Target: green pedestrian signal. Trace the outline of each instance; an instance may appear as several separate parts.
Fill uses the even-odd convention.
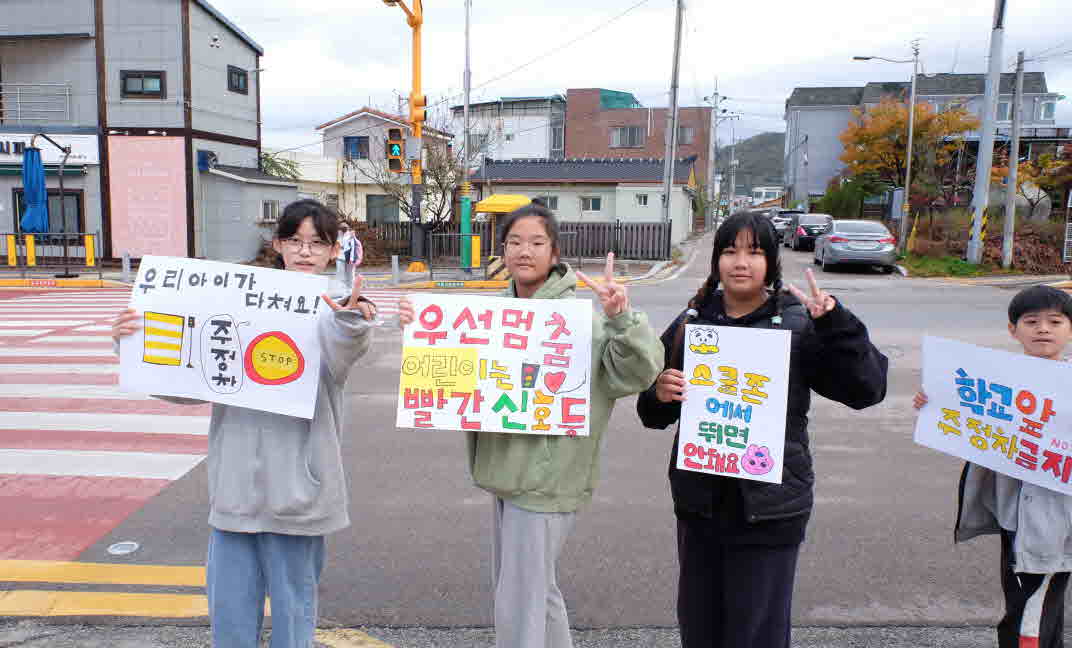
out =
[[[388,166],[389,171],[397,173],[406,173],[406,165],[404,161],[405,148],[404,147],[404,136],[401,128],[390,128],[388,132],[386,147]]]

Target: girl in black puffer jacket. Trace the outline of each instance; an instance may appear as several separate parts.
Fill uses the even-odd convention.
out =
[[[792,335],[782,483],[776,484],[677,470],[677,435],[672,446],[669,475],[678,527],[679,581],[678,615],[683,648],[788,648],[790,644],[790,610],[796,561],[812,507],[814,478],[807,429],[811,390],[858,410],[882,402],[886,392],[888,359],[871,344],[866,327],[834,298],[820,289],[808,270],[809,294],[792,287],[783,295],[778,243],[772,224],[762,215],[741,212],[730,217],[716,232],[710,275],[684,311],[662,334],[666,367],[655,383],[638,398],[637,412],[646,427],[662,429],[678,421],[686,383],[682,372],[685,323],[791,330]]]

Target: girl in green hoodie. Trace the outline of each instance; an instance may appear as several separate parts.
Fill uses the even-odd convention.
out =
[[[528,205],[508,214],[501,226],[505,263],[513,278],[504,296],[516,298],[574,299],[578,278],[599,297],[603,312],[593,318],[590,435],[577,437],[479,432],[467,432],[469,468],[475,484],[493,496],[493,558],[494,618],[497,648],[570,648],[572,644],[566,607],[556,581],[556,564],[578,509],[590,500],[599,475],[599,455],[615,400],[640,392],[652,384],[662,367],[663,347],[644,314],[630,309],[627,289],[613,279],[613,254],[608,254],[604,282],[599,284],[559,260],[559,228],[553,212],[539,205]],[[404,297],[400,302],[401,325],[413,323],[415,315],[412,303]]]

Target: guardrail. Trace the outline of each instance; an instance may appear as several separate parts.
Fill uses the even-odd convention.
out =
[[[97,246],[99,242],[99,233],[40,233],[36,234],[0,232],[0,271],[16,271],[24,278],[34,273],[52,273],[62,268],[67,276],[72,271],[82,273],[87,272],[96,273],[100,279],[103,275],[100,265]]]

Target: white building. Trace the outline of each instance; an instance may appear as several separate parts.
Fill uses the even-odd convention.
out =
[[[499,100],[470,104],[470,122],[471,140],[468,154],[462,151],[462,142],[455,146],[459,153],[470,159],[486,157],[497,159],[562,159],[565,154],[565,135],[566,101],[560,94],[541,97],[504,97]],[[451,111],[451,132],[461,135],[464,131],[464,106],[452,106]]]

